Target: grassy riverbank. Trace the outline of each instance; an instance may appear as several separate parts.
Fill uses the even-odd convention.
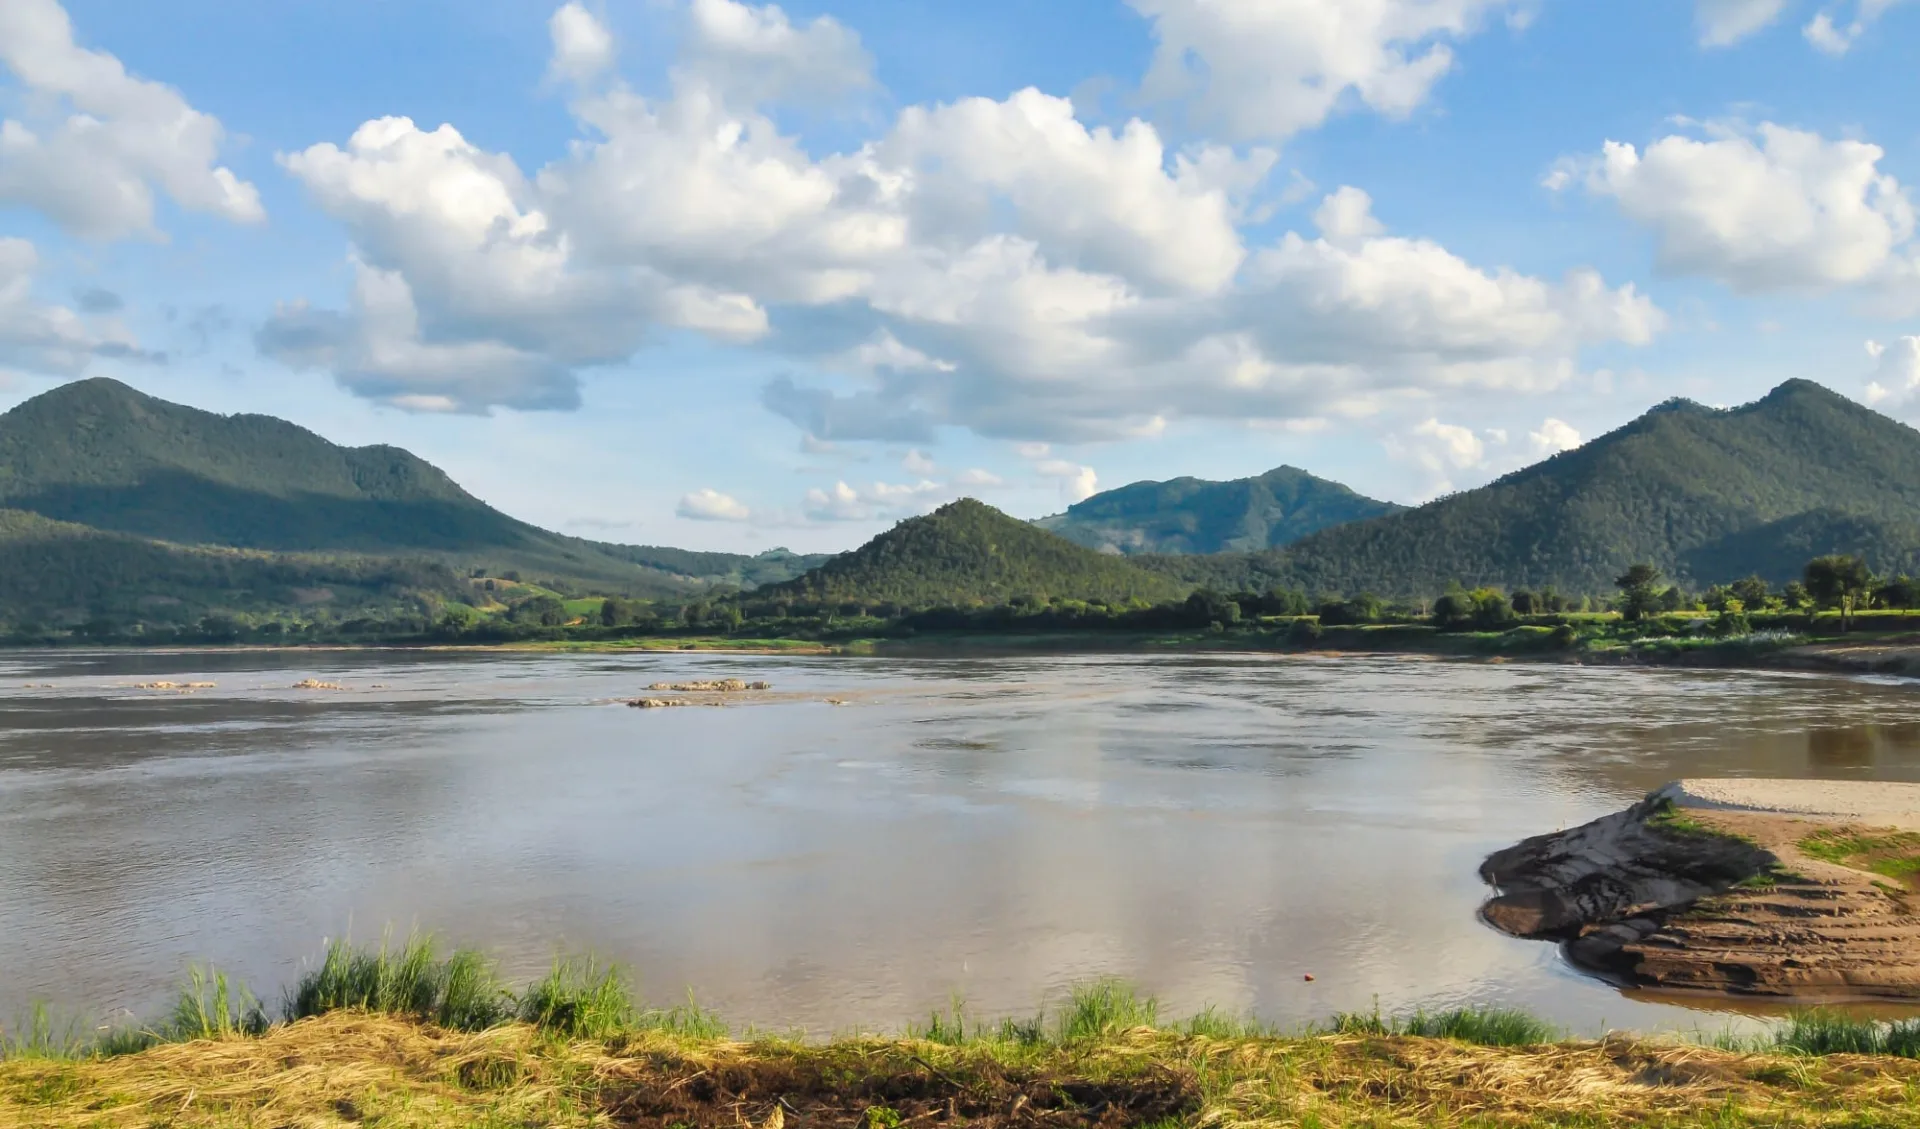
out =
[[[955,1010],[894,1036],[851,1034],[816,1042],[792,1035],[734,1034],[699,1008],[651,1009],[635,1005],[620,974],[575,961],[519,992],[506,990],[477,953],[440,958],[418,941],[386,952],[338,947],[285,996],[278,1020],[216,976],[198,977],[171,1016],[147,1029],[71,1039],[44,1021],[7,1039],[0,1067],[0,1127],[73,1129],[369,1126],[390,1129],[624,1126],[889,1129],[936,1124],[1081,1127],[1161,1126],[1920,1126],[1920,1028],[1810,1016],[1784,1026],[1773,1040],[1716,1047],[1639,1040],[1565,1041],[1549,1027],[1518,1013],[1470,1010],[1406,1017],[1342,1016],[1308,1032],[1282,1033],[1212,1012],[1168,1022],[1151,1001],[1111,982],[1086,987],[1054,1014],[978,1025]]]

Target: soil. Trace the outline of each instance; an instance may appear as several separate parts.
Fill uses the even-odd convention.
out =
[[[1488,857],[1480,873],[1498,892],[1481,910],[1490,925],[1517,936],[1561,941],[1574,964],[1644,988],[1810,1000],[1920,999],[1920,903],[1915,900],[1912,833],[1827,812],[1760,811],[1688,806],[1689,792],[1676,784],[1626,810],[1568,831],[1536,837]],[[1859,850],[1819,849],[1820,842],[1857,845]],[[1793,788],[1782,781],[1774,792],[1788,795]]]
[[[994,1068],[970,1070],[961,1078],[916,1059],[881,1070],[837,1070],[791,1060],[745,1061],[703,1069],[666,1067],[654,1078],[625,1077],[602,1090],[602,1106],[615,1126],[712,1127],[875,1129],[961,1123],[971,1127],[1045,1126],[1054,1129],[1121,1129],[1180,1117],[1200,1108],[1199,1080],[1184,1071],[1156,1067],[1128,1077],[1085,1078]]]

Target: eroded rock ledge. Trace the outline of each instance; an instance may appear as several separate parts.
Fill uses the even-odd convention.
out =
[[[1920,998],[1920,920],[1910,903],[1920,866],[1920,785],[1781,781],[1682,781],[1659,790],[1628,809],[1579,827],[1529,839],[1488,857],[1481,876],[1498,891],[1481,909],[1485,921],[1511,935],[1563,942],[1573,963],[1631,984],[1673,990],[1816,998]]]

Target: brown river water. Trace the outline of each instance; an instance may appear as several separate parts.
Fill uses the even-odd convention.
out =
[[[42,1001],[72,1016],[150,1015],[192,961],[217,964],[272,1001],[332,935],[368,940],[415,925],[491,951],[517,979],[541,971],[558,950],[588,951],[629,966],[654,1003],[696,998],[740,1027],[895,1030],[960,997],[975,1016],[1030,1015],[1080,981],[1119,975],[1182,1015],[1208,1004],[1290,1025],[1345,1011],[1477,1003],[1522,1006],[1583,1035],[1613,1028],[1720,1030],[1728,1017],[1624,995],[1567,969],[1554,947],[1502,937],[1478,922],[1478,861],[1493,849],[1612,811],[1672,777],[1729,775],[1920,780],[1920,684],[1796,675],[1244,655],[892,659],[412,652],[14,653],[0,657],[0,1024]],[[634,710],[614,703],[658,680],[729,677],[772,681],[769,700],[717,709]],[[215,684],[187,692],[137,688],[161,681]],[[339,690],[294,689],[305,678],[340,684]]]

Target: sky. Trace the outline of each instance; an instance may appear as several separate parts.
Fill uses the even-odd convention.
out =
[[[732,550],[836,551],[961,495],[1031,518],[1138,479],[1243,477],[1287,463],[1400,503],[1469,488],[1608,431],[1671,396],[1734,406],[1805,377],[1898,417],[1920,421],[1919,0],[802,0],[765,7],[736,0],[0,0],[0,408],[90,375],[214,411],[276,414],[342,443],[406,446],[515,517],[598,540]]]

